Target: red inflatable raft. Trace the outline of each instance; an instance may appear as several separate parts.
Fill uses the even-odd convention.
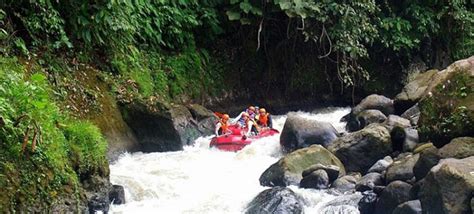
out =
[[[254,140],[269,136],[271,136],[279,133],[279,131],[275,129],[265,129],[260,131],[258,135],[245,138],[243,137],[242,132],[243,130],[237,125],[232,125],[228,127],[231,133],[211,138],[210,147],[214,147],[226,151],[239,151],[244,147],[252,143]]]

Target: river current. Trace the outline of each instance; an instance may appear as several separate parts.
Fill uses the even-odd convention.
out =
[[[126,204],[111,206],[110,212],[115,213],[213,213],[219,214],[226,213],[235,214],[245,212],[246,205],[259,193],[270,187],[264,187],[259,184],[259,177],[268,167],[283,156],[279,143],[279,135],[275,135],[254,142],[239,152],[225,152],[209,148],[209,143],[212,136],[203,136],[197,139],[194,145],[185,147],[183,151],[158,153],[125,153],[114,163],[110,165],[111,172],[110,179],[113,184],[121,185],[125,188]],[[359,194],[334,194],[324,190],[301,189],[296,186],[289,187],[304,199],[304,213],[359,213],[356,204]],[[350,108],[327,108],[310,113],[306,112],[289,112],[309,119],[330,122],[340,132],[344,131],[344,124],[338,121],[349,112]],[[282,115],[273,117],[275,128],[281,131],[288,115]]]

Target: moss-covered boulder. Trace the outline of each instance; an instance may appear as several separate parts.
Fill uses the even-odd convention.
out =
[[[367,171],[374,163],[388,155],[392,152],[391,137],[387,128],[379,124],[370,124],[369,126],[359,131],[348,134],[335,140],[327,149],[341,160],[348,171],[366,173]]]
[[[446,69],[438,73],[436,84],[428,89],[432,89],[428,93],[419,103],[419,107],[421,112],[419,122],[419,133],[421,141],[431,141],[435,146],[439,148],[446,144],[453,138],[465,136],[474,136],[474,57],[455,62]]]
[[[302,172],[314,164],[331,165],[338,166],[340,175],[345,175],[345,170],[344,166],[339,159],[326,149],[319,145],[313,145],[306,148],[300,149],[288,154],[272,165],[262,174],[259,180],[261,185],[266,186],[278,186],[299,185],[302,178]]]

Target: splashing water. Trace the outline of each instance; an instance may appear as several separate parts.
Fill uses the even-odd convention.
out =
[[[249,202],[259,193],[268,188],[259,185],[259,176],[270,166],[283,156],[279,143],[279,135],[260,139],[238,152],[225,152],[209,148],[211,136],[197,138],[194,146],[185,147],[183,151],[158,153],[143,153],[123,154],[119,160],[110,166],[111,172],[110,178],[112,183],[124,186],[127,204],[111,206],[111,213],[242,213]],[[311,189],[300,189],[295,186],[289,187],[304,199],[306,213],[358,213],[357,208],[349,203],[336,203],[337,201],[352,196],[337,196],[329,194],[324,191]],[[344,124],[339,122],[340,118],[349,112],[349,108],[334,108],[329,111],[318,113],[296,112],[292,113],[309,119],[330,122],[341,133],[344,129]],[[287,116],[274,116],[274,127],[281,131]]]

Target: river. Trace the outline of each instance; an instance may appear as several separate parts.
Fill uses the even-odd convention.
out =
[[[239,152],[224,152],[209,148],[209,143],[212,136],[203,136],[195,141],[195,145],[186,147],[183,151],[158,153],[125,153],[114,163],[110,165],[111,172],[110,179],[113,184],[121,185],[125,188],[126,204],[111,206],[111,213],[240,213],[244,212],[247,204],[259,193],[268,188],[259,185],[259,177],[268,167],[282,157],[279,141],[279,135],[259,139]],[[301,189],[295,186],[289,187],[304,199],[304,213],[359,213],[355,204],[360,195],[356,194],[335,195],[326,191],[309,189]],[[309,119],[330,122],[340,132],[344,131],[344,123],[339,122],[340,118],[349,112],[350,108],[328,108],[311,113],[305,112],[291,112]],[[287,115],[274,116],[274,128],[281,131]]]

